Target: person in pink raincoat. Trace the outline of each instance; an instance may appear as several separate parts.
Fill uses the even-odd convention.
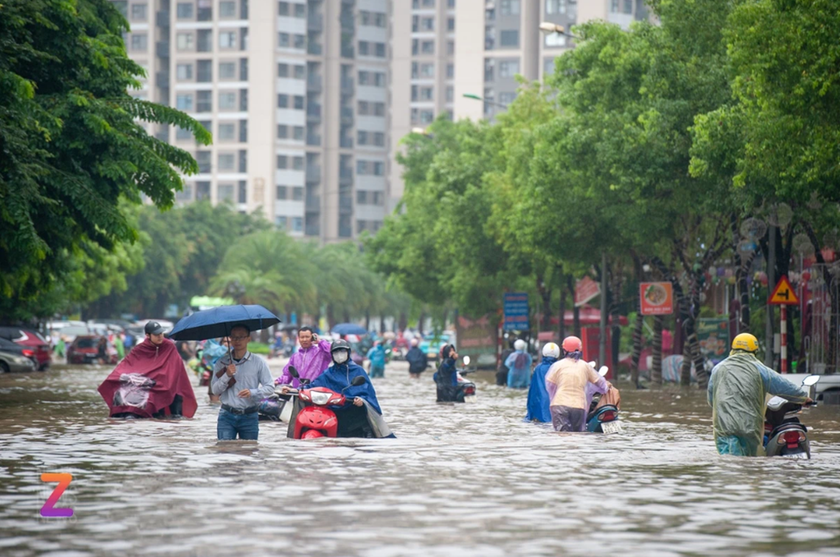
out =
[[[324,340],[319,340],[318,335],[314,333],[310,327],[302,326],[297,334],[300,348],[290,359],[284,368],[282,374],[275,380],[275,384],[290,384],[295,388],[299,387],[299,380],[288,373],[291,366],[295,367],[300,377],[313,381],[318,377],[332,364],[332,360],[330,351],[331,345],[330,341]]]

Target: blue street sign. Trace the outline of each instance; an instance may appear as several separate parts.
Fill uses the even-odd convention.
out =
[[[504,330],[512,330],[525,331],[529,330],[529,316],[528,293],[505,293],[504,298]]]

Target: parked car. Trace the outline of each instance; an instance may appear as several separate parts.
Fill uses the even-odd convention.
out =
[[[19,372],[35,371],[35,364],[33,360],[14,351],[7,350],[8,346],[2,345],[0,348],[0,373]],[[14,345],[11,341],[7,341],[4,339],[0,339],[2,341]],[[21,352],[24,349],[20,348]]]
[[[85,335],[81,336],[77,336],[67,349],[67,360],[68,364],[75,364],[98,363],[99,359],[99,347],[100,339],[105,337],[91,335]],[[106,351],[108,364],[116,364],[118,361],[118,356],[116,350],[111,343],[107,343],[107,347]]]
[[[91,332],[87,326],[88,325],[73,325],[62,328],[57,334],[63,337],[68,345],[74,341],[77,336],[87,336],[91,334]]]
[[[449,331],[445,331],[440,333],[430,333],[426,334],[419,344],[419,348],[425,353],[430,360],[438,360],[440,349],[445,345],[454,343],[455,336],[453,332]]]
[[[33,354],[24,354],[28,357],[32,357],[36,364],[37,370],[46,370],[49,366],[51,362],[51,349],[49,343],[37,332],[33,330],[10,326],[0,327],[0,338],[6,339],[24,347],[29,350]]]

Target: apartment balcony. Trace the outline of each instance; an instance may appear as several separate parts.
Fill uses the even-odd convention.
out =
[[[321,136],[311,134],[306,136],[306,144],[309,146],[320,146],[321,144]]]
[[[342,77],[340,84],[341,86],[341,95],[354,95],[354,79],[347,77]]]
[[[168,72],[158,71],[160,72],[156,72],[155,78],[157,87],[164,88],[168,88],[170,84],[170,77]]]
[[[339,178],[340,176],[340,183],[346,184],[347,182],[352,184],[353,178],[353,169],[345,167],[340,167]]]
[[[321,167],[318,165],[308,165],[306,168],[306,182],[316,184],[321,182]]]
[[[321,122],[321,105],[314,103],[309,103],[306,110],[307,116],[307,121],[312,122]]]
[[[158,10],[156,13],[156,26],[166,28],[170,27],[170,12],[167,10]]]
[[[307,21],[307,28],[309,32],[323,32],[324,26],[324,22],[322,14],[309,14]]]
[[[158,41],[156,44],[156,56],[159,58],[163,58],[168,59],[170,56],[170,41]]]
[[[340,139],[340,147],[343,148],[352,149],[354,144],[352,138],[342,137]]]
[[[323,80],[321,76],[315,75],[309,75],[307,79],[307,92],[321,93],[323,86]]]
[[[310,42],[307,47],[308,54],[318,56],[322,55],[323,51],[323,47],[320,43]]]
[[[352,214],[353,209],[352,198],[346,197],[340,197],[339,202],[339,214]]]
[[[353,109],[349,107],[341,107],[341,123],[347,125],[353,125],[354,116]]]
[[[308,195],[305,200],[305,209],[306,213],[320,213],[321,207],[321,199],[319,195]]]

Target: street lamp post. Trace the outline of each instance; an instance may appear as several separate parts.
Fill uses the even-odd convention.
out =
[[[487,104],[491,104],[497,106],[507,109],[509,105],[502,103],[496,102],[492,100],[489,100],[477,95],[473,94],[464,94],[463,97],[466,98],[481,101]]]

